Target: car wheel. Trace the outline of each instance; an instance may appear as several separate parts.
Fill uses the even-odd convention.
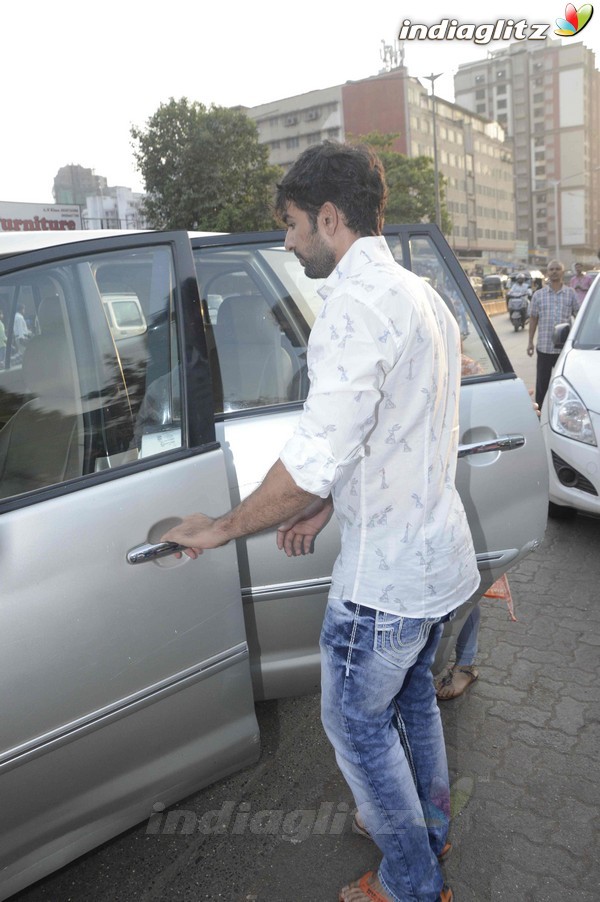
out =
[[[559,505],[549,502],[548,511],[549,516],[555,519],[569,520],[575,518],[577,515],[577,510],[573,508]]]

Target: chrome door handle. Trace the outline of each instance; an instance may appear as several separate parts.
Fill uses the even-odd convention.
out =
[[[127,561],[131,564],[137,564],[167,556],[176,552],[183,551],[185,547],[173,542],[162,542],[157,544],[145,543],[140,545],[130,550],[127,554]]]
[[[459,459],[468,455],[485,453],[497,451],[509,451],[525,446],[525,437],[522,435],[507,435],[505,436],[498,436],[497,438],[471,444],[459,445],[458,454]]]

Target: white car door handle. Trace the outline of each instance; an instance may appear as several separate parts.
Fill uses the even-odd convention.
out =
[[[469,455],[500,451],[509,451],[525,446],[525,437],[522,435],[504,435],[492,439],[474,443],[459,445],[458,454],[459,458],[465,457]]]
[[[179,551],[183,551],[185,546],[172,542],[162,542],[157,544],[145,543],[140,545],[130,550],[127,554],[127,561],[131,564],[139,564],[169,555]]]

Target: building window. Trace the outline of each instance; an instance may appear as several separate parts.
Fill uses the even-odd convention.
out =
[[[299,147],[300,142],[298,137],[292,137],[287,139],[286,140],[286,148],[290,149]]]
[[[477,89],[475,92],[475,99],[477,100],[481,100],[485,99],[485,89]]]
[[[486,111],[486,105],[484,104],[477,104],[476,107],[476,113],[480,115],[485,115]]]
[[[500,109],[506,109],[507,107],[507,100],[505,99],[498,99],[497,102],[497,108]]]
[[[501,84],[503,85],[498,85],[496,89],[496,94],[500,95],[501,94],[506,94],[507,90],[507,88],[506,84]]]

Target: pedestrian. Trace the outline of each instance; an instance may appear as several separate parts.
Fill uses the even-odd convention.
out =
[[[596,274],[589,274],[584,272],[582,263],[575,263],[575,274],[570,280],[569,285],[575,292],[577,296],[577,310],[579,310],[589,288],[593,282]]]
[[[454,479],[457,460],[460,338],[457,322],[442,299],[427,283],[395,262],[381,233],[386,190],[381,161],[367,148],[327,142],[309,148],[299,157],[278,186],[276,208],[286,227],[286,249],[294,252],[308,277],[327,280],[319,290],[323,304],[311,333],[308,350],[310,390],[297,426],[261,485],[230,512],[215,518],[193,514],[162,538],[183,545],[191,557],[234,539],[278,524],[277,544],[289,556],[311,553],[316,537],[334,512],[341,530],[341,552],[336,561],[321,636],[323,726],[335,749],[338,764],[353,793],[362,823],[383,854],[380,866],[339,891],[342,902],[451,901],[454,895],[444,882],[439,860],[448,850],[449,782],[444,740],[431,669],[444,624],[456,608],[472,596],[480,583],[471,535]]]
[[[574,289],[563,284],[564,272],[563,264],[556,260],[550,260],[547,269],[548,284],[534,292],[531,304],[529,331],[528,355],[532,356],[534,352],[534,338],[539,325],[537,344],[536,381],[535,401],[541,409],[548,387],[553,367],[559,355],[560,350],[553,345],[553,328],[560,323],[568,323],[577,314],[578,302]]]
[[[30,332],[24,315],[25,313],[25,306],[20,304],[15,314],[13,325],[13,332],[17,353],[22,356],[24,350],[28,339],[30,336]]]

